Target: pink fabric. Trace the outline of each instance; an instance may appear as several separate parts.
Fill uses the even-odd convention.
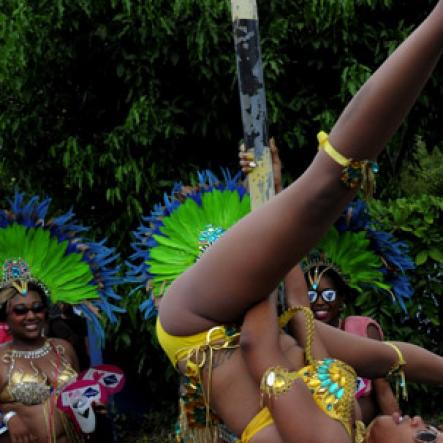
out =
[[[364,337],[367,337],[367,328],[371,325],[375,327],[378,331],[382,340],[384,339],[384,335],[381,327],[376,321],[369,317],[359,316],[350,316],[345,318],[342,324],[341,330],[342,329],[347,332]]]
[[[2,344],[11,341],[12,338],[10,334],[9,333],[9,328],[6,323],[0,323],[0,344]]]
[[[122,369],[116,366],[112,365],[105,364],[101,364],[90,368],[82,372],[79,376],[79,380],[92,380],[102,385],[107,391],[108,395],[113,395],[121,391],[125,383],[125,377]]]
[[[352,334],[364,337],[368,337],[367,330],[370,325],[374,326],[378,331],[382,340],[384,339],[384,335],[381,327],[376,321],[369,317],[361,316],[350,316],[345,318],[341,325],[341,329]],[[359,387],[356,393],[356,398],[363,396],[369,396],[371,392],[372,388],[372,383],[370,379],[362,378],[359,381]]]

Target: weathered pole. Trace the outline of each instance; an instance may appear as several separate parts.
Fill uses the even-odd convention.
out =
[[[267,108],[259,34],[259,26],[256,0],[231,0],[234,39],[236,55],[238,80],[245,146],[247,150],[254,149],[256,166],[248,176],[252,209],[258,207],[274,195],[274,183],[270,151],[268,145]]]

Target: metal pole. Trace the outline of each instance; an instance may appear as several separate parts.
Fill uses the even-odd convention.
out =
[[[257,166],[248,176],[252,209],[258,207],[274,195],[274,183],[270,151],[268,147],[268,136],[266,98],[259,35],[259,27],[256,0],[231,0],[234,39],[236,55],[238,80],[245,146],[247,150],[254,149]]]

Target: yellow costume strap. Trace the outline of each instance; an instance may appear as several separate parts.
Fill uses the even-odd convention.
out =
[[[285,327],[288,323],[294,316],[297,312],[303,312],[305,316],[305,323],[307,335],[306,339],[305,350],[305,362],[311,365],[314,361],[312,354],[312,346],[314,334],[314,319],[313,314],[310,307],[300,306],[291,307],[280,315],[279,320],[279,325],[281,328]]]
[[[252,438],[259,432],[263,429],[273,424],[273,420],[269,409],[265,407],[261,409],[257,415],[250,421],[242,433],[241,438],[235,443],[249,443]]]
[[[354,429],[355,432],[354,443],[364,443],[366,435],[366,428],[365,424],[361,421],[356,419]]]
[[[407,364],[400,349],[393,343],[389,341],[386,341],[385,344],[390,347],[396,352],[398,359],[387,373],[387,377],[395,376],[397,377],[396,382],[396,394],[398,399],[400,388],[401,390],[403,400],[408,400],[408,396],[406,383],[406,379],[403,367]]]
[[[323,131],[318,133],[317,137],[319,144],[318,149],[322,150],[336,162],[344,168],[340,178],[346,187],[353,189],[359,188],[363,190],[365,198],[369,198],[374,194],[376,182],[375,176],[379,171],[379,166],[377,162],[369,160],[357,160],[349,159],[344,156],[333,147],[329,141],[328,134]]]

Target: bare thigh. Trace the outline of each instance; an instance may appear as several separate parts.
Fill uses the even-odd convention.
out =
[[[250,441],[250,443],[283,443],[283,440],[281,438],[275,425],[270,425],[262,430],[253,437]]]

